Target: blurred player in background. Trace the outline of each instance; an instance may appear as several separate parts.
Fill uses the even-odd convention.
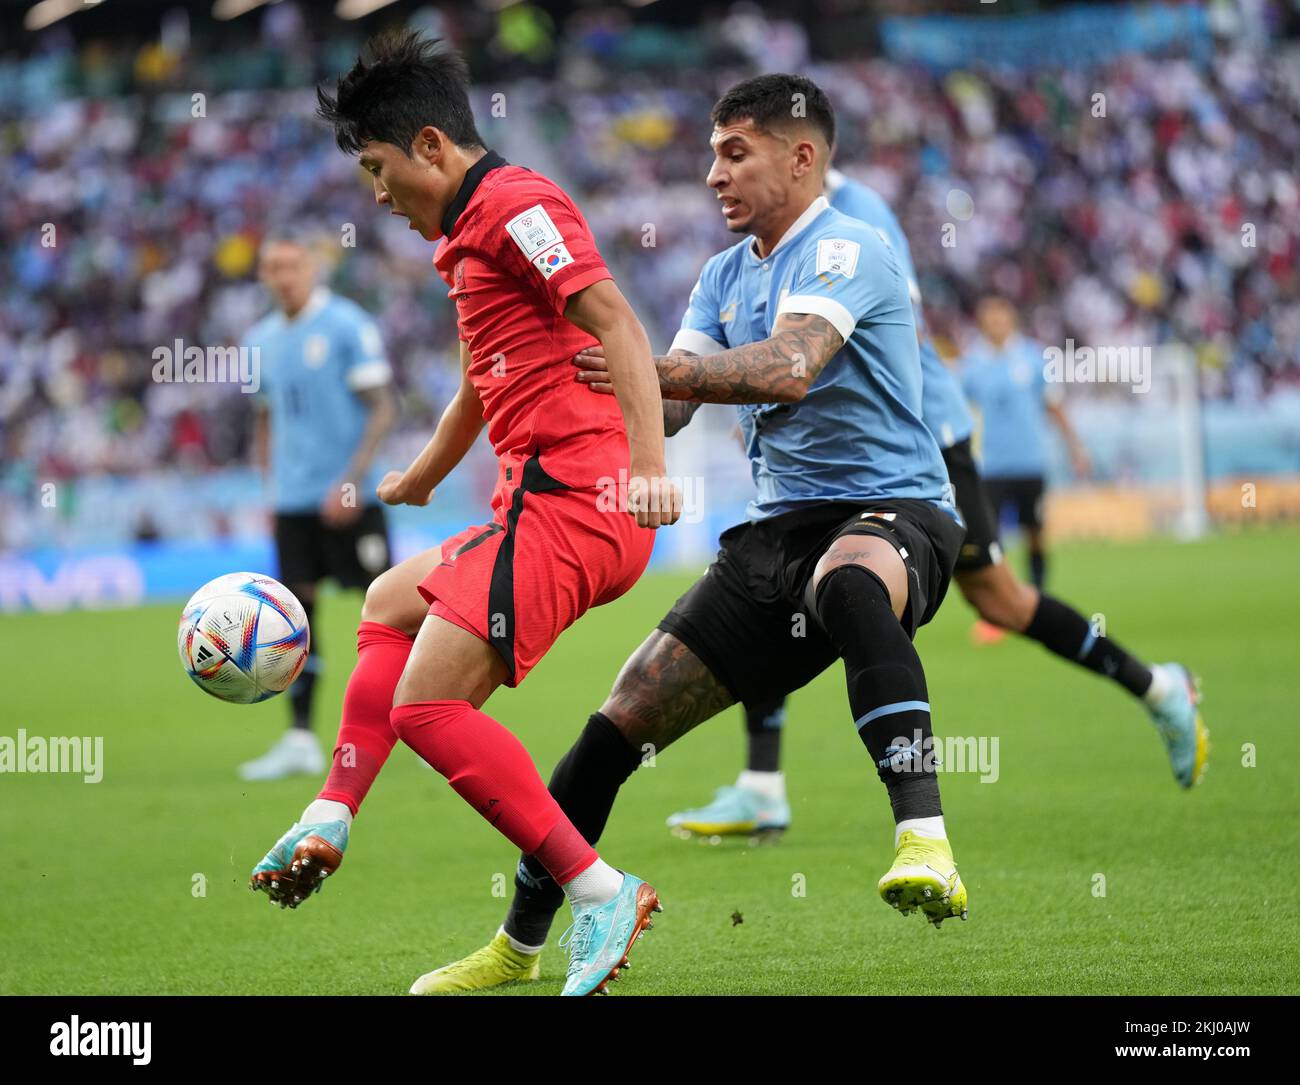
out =
[[[569,197],[546,177],[509,163],[483,144],[470,109],[465,62],[411,31],[378,37],[339,84],[336,98],[319,91],[320,114],[334,126],[337,144],[371,174],[376,202],[429,241],[446,238],[433,259],[457,307],[463,380],[430,441],[405,472],[388,472],[378,491],[386,503],[424,505],[486,426],[500,465],[490,520],[398,565],[369,588],[358,634],[358,659],[346,691],[334,763],[324,788],[254,870],[250,884],[283,906],[297,907],[342,860],[353,818],[399,737],[448,780],[454,790],[499,832],[535,860],[573,910],[566,996],[604,991],[659,904],[654,887],[603,862],[550,795],[522,743],[480,708],[496,688],[518,685],[568,626],[589,609],[619,597],[637,581],[650,558],[655,528],[680,516],[680,494],[665,476],[662,404],[646,334],[603,263],[584,218]],[[571,380],[574,353],[602,344],[616,398],[597,401]],[[626,504],[608,484],[623,475]]]
[[[1199,694],[1195,679],[1178,663],[1147,665],[1095,630],[1076,609],[1016,579],[1004,560],[992,507],[970,449],[974,423],[957,380],[938,354],[925,328],[921,297],[908,242],[896,217],[879,193],[831,168],[826,175],[826,191],[833,207],[876,228],[893,247],[908,278],[918,328],[923,384],[923,419],[940,444],[967,533],[956,564],[955,577],[958,588],[991,629],[1013,631],[1039,642],[1058,656],[1112,679],[1145,704],[1164,741],[1177,782],[1187,788],[1201,779],[1208,750],[1208,735],[1197,709]],[[785,701],[744,705],[747,740],[747,762],[735,784],[718,789],[711,804],[671,815],[667,823],[680,833],[710,836],[741,834],[776,835],[790,827],[791,815],[783,774],[779,770]],[[1086,468],[1086,457],[1066,424],[1079,467]],[[993,313],[993,330],[1002,331],[1005,313]],[[1041,374],[1041,354],[1037,355],[1036,372]]]
[[[311,622],[320,582],[331,577],[340,587],[365,589],[389,565],[390,551],[385,515],[373,495],[378,478],[372,469],[375,453],[398,416],[391,371],[376,324],[355,302],[335,294],[319,282],[321,269],[312,240],[287,232],[269,236],[262,244],[258,274],[278,307],[249,330],[243,344],[260,351],[261,385],[256,440],[258,461],[268,473],[274,511],[274,531],[280,579],[298,598]],[[313,635],[307,665],[289,690],[293,725],[265,755],[239,767],[244,780],[273,780],[296,774],[321,774],[327,764],[312,728],[312,705],[320,668],[319,639]]]
[[[1061,388],[1045,380],[1043,347],[1019,333],[1015,310],[1008,300],[995,294],[980,298],[974,315],[981,335],[966,350],[961,371],[962,389],[981,415],[980,471],[997,522],[1009,505],[1015,513],[1015,521],[1025,534],[1031,583],[1040,591],[1045,583],[1046,559],[1043,543],[1043,505],[1048,458],[1046,422],[1049,418],[1065,440],[1075,475],[1086,479],[1091,470],[1088,456],[1063,409]]]

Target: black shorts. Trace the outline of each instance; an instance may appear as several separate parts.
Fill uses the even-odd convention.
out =
[[[998,517],[990,501],[973,459],[970,437],[942,450],[943,456],[955,494],[955,500],[959,511],[966,524],[966,537],[960,549],[955,568],[957,572],[978,570],[1001,562],[1002,558],[998,527]]]
[[[1040,530],[1043,522],[1042,510],[1045,487],[1043,476],[1027,476],[1025,477],[985,478],[984,483],[995,518],[1000,520],[1002,511],[1009,504],[1016,510],[1017,522],[1022,529]]]
[[[909,599],[902,621],[910,636],[933,617],[946,592],[965,528],[953,515],[927,501],[901,499],[868,503],[828,502],[758,522],[740,524],[722,533],[718,557],[657,626],[684,643],[740,703],[780,699],[809,682],[839,657],[836,650],[812,613],[809,592],[814,566],[836,538],[846,535],[876,535],[894,544],[909,571]]]
[[[296,585],[312,584],[329,577],[345,588],[365,588],[390,565],[390,549],[386,520],[382,507],[372,505],[364,507],[358,519],[343,529],[328,528],[317,513],[276,513],[274,530],[279,568],[279,579],[292,590]]]

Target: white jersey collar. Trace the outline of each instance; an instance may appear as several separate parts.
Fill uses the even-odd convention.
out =
[[[285,317],[282,311],[281,315],[287,324],[305,323],[323,310],[328,303],[331,293],[329,289],[322,285],[314,287],[306,303],[300,311],[291,318]]]
[[[760,257],[756,251],[757,238],[752,238],[749,247],[749,253],[756,260],[763,261],[769,259],[783,246],[790,242],[805,229],[824,211],[830,207],[829,203],[825,196],[819,195],[791,225],[776,244],[765,257]]]

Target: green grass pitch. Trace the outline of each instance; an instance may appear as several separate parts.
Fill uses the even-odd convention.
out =
[[[667,907],[615,993],[1300,993],[1300,885],[1292,872],[1300,849],[1300,738],[1296,698],[1300,626],[1299,529],[1262,530],[1190,543],[1060,545],[1049,569],[1052,590],[1088,614],[1103,613],[1111,636],[1149,660],[1184,659],[1202,674],[1213,747],[1207,780],[1190,794],[1179,791],[1144,711],[1117,688],[1017,639],[978,649],[967,638],[972,615],[955,590],[920,639],[938,733],[998,737],[1001,776],[990,784],[969,773],[942,776],[947,826],[971,901],[971,921],[936,929],[884,906],[874,887],[892,857],[890,807],[849,719],[839,666],[791,699],[785,762],[795,821],[784,842],[763,847],[678,841],[663,826],[669,812],[702,802],[740,768],[742,726],[736,708],[686,737],[627,783],[601,847],[604,857],[655,882]],[[204,697],[181,673],[174,646],[179,604],[125,612],[7,616],[0,622],[5,681],[2,735],[104,735],[104,780],[38,774],[1,776],[0,993],[403,993],[416,976],[482,945],[502,919],[516,855],[428,768],[399,746],[357,821],[346,861],[335,879],[297,912],[281,911],[245,889],[249,870],[315,793],[312,780],[245,786],[234,775],[235,764],[264,750],[286,721],[287,705],[229,706]],[[619,666],[691,577],[656,575],[571,629],[520,690],[500,692],[486,707],[524,740],[546,775],[602,700]],[[359,596],[327,597],[316,622],[328,670],[319,697],[319,729],[331,739],[353,651]],[[562,915],[543,958],[543,980],[517,993],[558,994],[563,976]]]

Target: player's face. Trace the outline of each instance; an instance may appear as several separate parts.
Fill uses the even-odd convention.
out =
[[[441,168],[443,156],[441,150],[445,143],[434,129],[426,128],[416,137],[409,156],[393,144],[370,140],[362,149],[358,162],[372,175],[376,202],[392,214],[408,219],[409,227],[429,241],[441,236],[441,217],[456,193]],[[437,133],[431,146],[426,133]]]
[[[706,181],[719,198],[724,223],[729,231],[763,236],[769,223],[782,217],[785,207],[791,202],[796,181],[796,145],[776,135],[759,130],[750,119],[715,127],[710,141],[715,156]]]
[[[261,252],[259,263],[259,278],[275,299],[280,308],[289,313],[295,313],[305,304],[315,283],[317,269],[314,260],[304,247],[292,241],[273,241],[266,245]]]
[[[976,321],[983,335],[993,343],[1000,344],[1006,341],[1016,330],[1016,319],[1014,309],[1002,298],[986,298],[980,302],[976,312]]]

